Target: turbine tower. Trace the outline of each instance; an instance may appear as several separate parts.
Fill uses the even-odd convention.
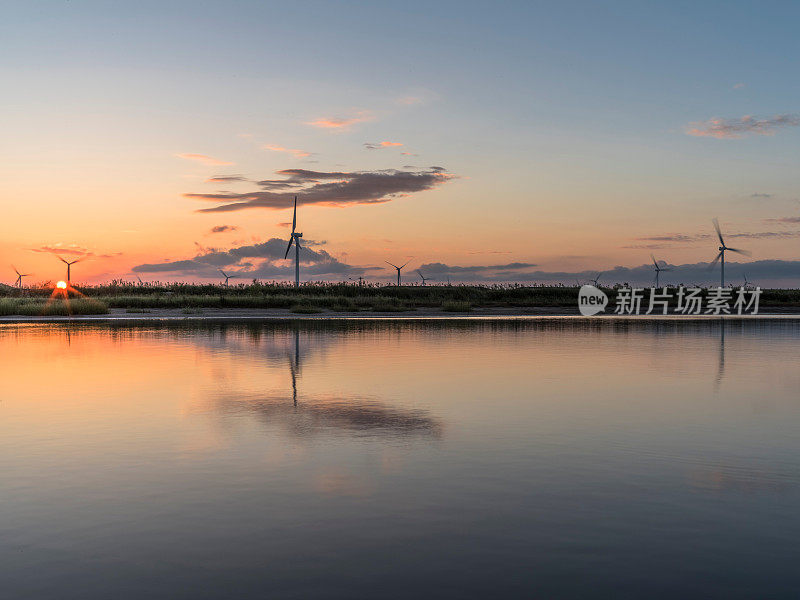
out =
[[[20,273],[17,269],[17,268],[12,265],[12,267],[18,276],[14,286],[16,286],[21,289],[23,287],[22,285],[22,281],[24,277],[29,276],[32,274],[28,274]]]
[[[671,268],[661,267],[658,262],[651,252],[651,258],[653,262],[654,266],[655,274],[655,287],[658,288],[659,286],[659,276],[661,272],[671,271]]]
[[[709,268],[713,268],[719,260],[720,261],[721,267],[721,280],[720,287],[724,287],[725,252],[730,251],[747,256],[751,256],[750,251],[727,247],[722,236],[718,220],[719,219],[715,218],[712,221],[721,244],[718,249],[719,253],[711,264]]]
[[[67,277],[66,282],[71,285],[71,265],[72,265],[80,261],[80,259],[76,259],[72,261],[68,261],[63,258],[59,256],[58,258],[64,263],[67,265]]]
[[[290,238],[284,258],[286,259],[293,243],[295,244],[295,287],[299,289],[299,274],[300,260],[299,256],[300,244],[300,238],[304,235],[301,233],[297,233],[296,230],[297,196],[294,197],[294,210],[293,215],[292,230]]]
[[[388,261],[384,261],[388,264],[393,267],[397,270],[397,287],[401,286],[401,271],[408,263],[409,265],[410,260],[401,266],[394,265],[394,264]]]
[[[224,284],[227,288],[229,285],[229,279],[234,277],[235,279],[236,275],[229,275],[220,269],[217,270],[222,274],[225,279],[225,282]]]

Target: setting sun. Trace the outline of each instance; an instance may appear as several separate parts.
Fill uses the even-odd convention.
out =
[[[60,289],[66,289],[67,287],[67,283],[64,281],[58,281],[56,285],[57,288]]]

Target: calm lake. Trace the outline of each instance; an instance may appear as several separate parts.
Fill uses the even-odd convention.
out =
[[[290,598],[797,598],[800,580],[800,321],[623,321],[566,319],[519,321],[393,322],[128,325],[0,325],[1,402],[0,410],[0,597],[17,599]]]

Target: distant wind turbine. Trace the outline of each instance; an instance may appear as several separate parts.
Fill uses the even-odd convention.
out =
[[[17,287],[22,288],[22,281],[24,277],[29,276],[32,274],[28,274],[20,273],[17,269],[17,268],[12,265],[12,267],[18,276],[16,281],[15,284]]]
[[[67,277],[66,281],[69,285],[71,282],[71,266],[76,263],[80,261],[82,259],[76,259],[72,261],[68,261],[63,258],[59,255],[58,257],[61,261],[67,265]]]
[[[427,281],[429,280],[433,280],[430,278],[426,278],[422,273],[420,270],[415,271],[417,272],[422,280],[422,285],[425,286]]]
[[[749,251],[727,247],[722,236],[718,220],[719,219],[715,218],[712,221],[721,244],[718,249],[719,253],[712,263],[710,264],[709,269],[713,269],[717,262],[720,262],[721,266],[721,282],[720,287],[724,287],[725,252],[730,251],[747,256],[753,255]]]
[[[604,272],[598,272],[597,276],[593,279],[591,280],[594,286],[597,287],[599,279],[603,273]]]
[[[300,238],[304,235],[301,233],[297,233],[296,230],[297,202],[297,196],[294,197],[294,208],[291,234],[284,258],[286,259],[293,243],[295,244],[295,287],[299,288],[299,277],[300,260],[299,256],[300,244]]]
[[[237,277],[237,275],[229,275],[220,269],[217,270],[222,274],[225,279],[225,280],[224,284],[227,288],[229,284],[229,279]]]
[[[654,264],[655,276],[655,287],[658,288],[659,286],[659,276],[661,272],[671,271],[671,268],[661,267],[658,262],[651,252],[651,258]]]
[[[744,281],[743,286],[745,289],[749,287],[752,284],[748,280],[745,273],[743,273],[743,279]]]
[[[388,261],[384,261],[388,264],[393,267],[397,270],[397,286],[401,286],[401,271],[408,263],[409,265],[410,260],[401,266],[394,265],[394,264]]]

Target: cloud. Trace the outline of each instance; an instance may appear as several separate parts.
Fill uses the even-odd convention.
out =
[[[418,96],[409,95],[407,96],[400,97],[396,99],[396,103],[401,105],[410,106],[421,104],[426,100]]]
[[[238,231],[240,228],[237,226],[223,225],[213,226],[209,233],[214,234],[221,233]]]
[[[342,206],[350,204],[369,204],[386,202],[415,193],[432,189],[450,180],[454,175],[447,173],[443,167],[432,166],[424,170],[391,170],[340,172],[323,172],[300,169],[287,169],[276,172],[285,179],[254,181],[260,190],[242,193],[223,192],[219,193],[186,193],[184,197],[220,203],[217,207],[202,209],[198,212],[227,212],[253,208],[263,208],[280,209],[290,207],[296,194],[303,204],[316,204]]]
[[[48,253],[56,255],[73,256],[84,258],[109,258],[122,255],[121,252],[114,253],[98,254],[87,248],[73,244],[65,245],[60,243],[49,245],[43,245],[37,248],[30,249],[31,251],[39,253]]]
[[[233,175],[229,176],[216,176],[205,179],[207,183],[226,183],[245,182],[249,181],[246,177],[239,175]]]
[[[220,249],[204,249],[200,246],[200,253],[191,258],[135,266],[132,271],[136,273],[169,273],[186,277],[218,277],[217,268],[230,268],[232,273],[240,277],[273,279],[294,277],[294,266],[291,260],[284,260],[288,240],[277,238],[272,238],[266,242],[235,247],[226,250]],[[375,268],[351,266],[340,261],[323,249],[311,249],[326,243],[303,239],[300,255],[303,275],[315,278],[323,278],[327,276],[362,275]]]
[[[361,111],[354,116],[346,117],[319,118],[313,121],[305,123],[318,128],[340,131],[346,130],[355,124],[367,121],[371,121],[374,117],[369,113],[365,111]]]
[[[766,222],[779,223],[789,223],[791,224],[796,223],[800,223],[800,216],[796,216],[794,217],[785,217],[777,218],[765,219]]]
[[[732,86],[732,89],[742,89],[746,87],[746,84],[741,82],[737,83]]]
[[[756,198],[772,198],[774,194],[766,193],[754,193],[749,197]]]
[[[184,159],[196,161],[209,166],[222,166],[233,165],[234,163],[214,158],[203,154],[181,153],[174,156]]]
[[[480,273],[499,272],[517,271],[529,269],[538,266],[533,263],[517,262],[495,265],[463,266],[449,265],[437,262],[438,263],[425,263],[418,268],[426,274],[451,274],[449,275]]]
[[[378,150],[383,149],[389,147],[399,147],[404,145],[398,142],[383,141],[379,143],[366,143],[362,144],[368,149],[373,150]]]
[[[278,145],[273,145],[267,144],[262,146],[262,148],[271,151],[289,154],[297,158],[304,158],[312,155],[310,153],[302,150],[286,148]]]
[[[719,139],[733,139],[740,138],[748,134],[763,135],[774,135],[780,128],[800,126],[800,116],[793,114],[784,114],[762,119],[748,115],[739,118],[729,119],[714,118],[707,121],[690,123],[690,128],[685,132],[689,135],[700,137],[713,137]]]

